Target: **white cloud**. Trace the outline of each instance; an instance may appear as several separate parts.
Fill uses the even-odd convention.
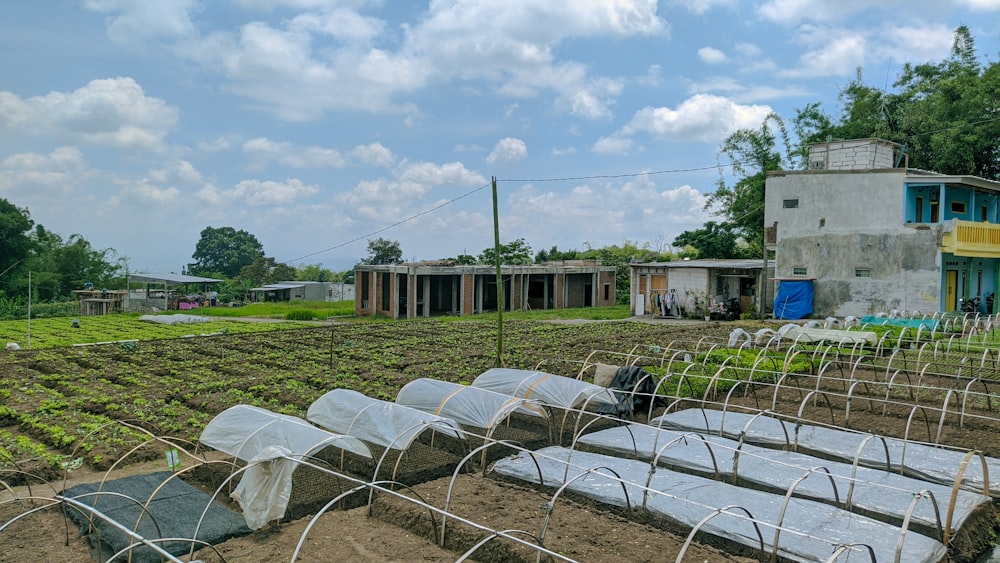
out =
[[[150,181],[159,184],[194,184],[202,182],[202,175],[191,163],[185,160],[180,159],[168,163],[165,167],[149,171],[148,177]]]
[[[358,145],[350,151],[350,156],[358,162],[366,165],[387,167],[391,165],[395,162],[396,158],[392,151],[378,142],[374,142],[366,145]]]
[[[799,27],[793,40],[805,47],[805,52],[801,55],[794,68],[779,71],[780,75],[797,78],[807,78],[829,76],[853,76],[857,68],[872,62],[890,60],[899,63],[907,62],[918,63],[945,58],[950,54],[954,31],[943,24],[930,24],[922,26],[881,26],[873,29],[832,27],[808,24]]]
[[[9,156],[0,162],[0,192],[6,197],[22,197],[30,195],[36,200],[53,203],[68,209],[67,202],[80,203],[73,194],[89,179],[94,177],[96,173],[88,167],[80,150],[75,147],[58,147],[46,155],[34,153],[22,153]]]
[[[199,0],[175,0],[164,2],[136,2],[129,0],[86,0],[84,4],[86,8],[98,12],[116,14],[108,18],[107,29],[108,36],[114,41],[122,43],[131,43],[151,38],[184,36],[193,33],[194,27],[191,18],[191,13],[201,8]]]
[[[689,82],[686,89],[692,94],[720,92],[736,103],[751,103],[793,97],[798,97],[814,95],[812,91],[801,86],[773,85],[757,85],[738,80],[732,77],[722,76],[715,76],[699,82]]]
[[[770,0],[758,6],[758,14],[765,19],[784,25],[793,26],[803,21],[810,21],[821,22],[845,19],[858,12],[879,7],[886,7],[894,5],[905,5],[899,0],[840,0],[836,2],[831,2],[827,0]]]
[[[469,170],[460,162],[447,163],[440,165],[428,162],[403,162],[395,174],[399,182],[410,182],[422,185],[428,188],[440,185],[451,185],[471,187],[487,182],[483,176]]]
[[[365,145],[359,145],[348,151],[346,155],[335,149],[316,146],[303,147],[287,142],[278,142],[259,136],[244,143],[243,150],[255,157],[254,165],[258,168],[272,160],[289,167],[303,169],[342,168],[352,163],[349,159],[364,165],[389,166],[396,160],[390,150],[377,142]]]
[[[653,176],[641,176],[621,184],[608,181],[596,181],[576,186],[568,191],[542,191],[529,183],[510,193],[509,202],[516,205],[519,212],[506,218],[504,228],[511,232],[515,232],[529,241],[544,241],[546,246],[556,245],[565,250],[573,248],[580,249],[582,244],[589,242],[599,247],[624,241],[649,241],[649,225],[654,224],[678,234],[684,230],[698,227],[710,218],[704,210],[705,195],[689,185],[660,187]]]
[[[708,11],[717,7],[732,7],[737,5],[737,0],[671,0],[670,4],[678,5],[695,14],[700,15]]]
[[[278,205],[297,203],[304,198],[311,196],[319,192],[319,188],[314,185],[307,185],[296,179],[288,179],[283,182],[252,180],[239,181],[232,189],[225,192],[225,199],[251,206]]]
[[[616,135],[602,138],[595,142],[591,149],[593,152],[601,154],[610,154],[623,155],[628,153],[633,145],[633,141],[629,138]]]
[[[957,0],[958,4],[966,6],[973,10],[992,11],[1000,10],[1000,0]]]
[[[197,146],[199,151],[211,153],[224,151],[229,149],[231,146],[230,140],[224,137],[220,137],[211,142],[202,141],[198,142]]]
[[[842,76],[851,74],[864,63],[867,44],[865,38],[859,34],[845,34],[834,38],[823,46],[805,53],[800,58],[795,68],[784,72],[785,75],[799,77]]]
[[[702,47],[697,52],[699,58],[706,63],[711,64],[717,64],[726,62],[728,59],[727,55],[722,51],[711,47]]]
[[[97,79],[70,93],[56,92],[23,100],[6,91],[0,97],[0,125],[11,128],[19,128],[33,134],[49,134],[81,143],[129,149],[161,150],[166,136],[179,120],[179,111],[160,99],[146,96],[141,87],[131,78]]]
[[[648,86],[656,86],[660,84],[662,80],[662,67],[657,64],[653,64],[648,67],[646,74],[636,78],[636,81],[640,84]]]
[[[565,148],[553,148],[550,153],[554,156],[566,156],[575,154],[578,150],[574,147],[569,147]]]
[[[522,160],[527,157],[527,147],[523,140],[515,138],[508,137],[498,141],[491,152],[486,158],[486,162],[491,164],[498,163],[512,162]]]
[[[664,107],[647,107],[637,111],[630,122],[614,135],[623,137],[643,131],[657,138],[679,141],[717,142],[738,129],[759,127],[765,117],[772,111],[770,107],[763,105],[741,105],[727,98],[708,94],[697,94],[684,101],[675,109]]]

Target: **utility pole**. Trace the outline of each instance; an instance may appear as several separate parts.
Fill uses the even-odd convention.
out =
[[[495,264],[496,276],[498,309],[497,326],[497,355],[495,361],[495,367],[503,367],[503,321],[504,293],[501,269],[500,244],[498,216],[498,207],[497,184],[496,178],[492,176],[492,195],[494,226],[495,252]]]

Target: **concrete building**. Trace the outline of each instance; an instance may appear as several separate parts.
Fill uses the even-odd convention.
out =
[[[703,316],[706,308],[713,300],[720,304],[731,298],[738,299],[742,311],[750,311],[757,303],[756,295],[764,260],[720,259],[700,259],[663,262],[640,263],[630,264],[630,279],[631,311],[635,315],[672,316],[665,303],[672,291],[679,313],[688,317]],[[769,290],[769,296],[773,297],[773,291]]]
[[[1000,183],[972,176],[945,175],[906,167],[896,144],[872,139],[820,143],[810,148],[809,170],[768,172],[765,190],[765,223],[773,233],[768,245],[774,252],[775,278],[814,278],[814,316],[866,315],[895,309],[913,312],[953,311],[960,308],[960,300],[979,297],[984,307],[988,296],[995,292],[1000,274]]]
[[[359,316],[384,315],[394,319],[424,317],[449,314],[470,315],[499,309],[495,267],[483,265],[453,265],[441,262],[421,262],[392,265],[356,265],[355,270],[355,314]],[[599,261],[580,260],[547,263],[538,265],[502,266],[501,275],[503,282],[503,310],[553,309],[615,305],[615,267],[604,267]]]
[[[354,285],[337,282],[291,281],[282,281],[251,289],[251,300],[255,302],[321,301],[342,301],[355,299]]]

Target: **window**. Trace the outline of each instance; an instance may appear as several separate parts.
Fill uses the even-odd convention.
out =
[[[871,269],[867,268],[855,268],[855,277],[859,277],[870,278],[871,276]]]
[[[794,276],[804,276],[808,275],[807,273],[807,269],[808,268],[799,266],[800,267],[793,267],[793,272],[792,272]]]
[[[961,214],[966,213],[966,202],[961,202],[955,201],[951,203],[951,209],[952,213]]]
[[[924,211],[923,207],[924,201],[923,197],[916,197],[915,210],[915,222],[922,223],[924,219],[923,220]]]
[[[610,283],[605,283],[603,289],[603,297],[604,301],[608,301],[610,298]]]
[[[796,199],[787,199],[783,200],[783,208],[799,208],[799,201],[796,197]]]
[[[988,220],[988,208],[986,205],[982,205],[981,208],[980,217],[980,221],[985,222],[989,221]]]

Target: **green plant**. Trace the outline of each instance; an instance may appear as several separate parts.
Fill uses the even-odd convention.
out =
[[[297,309],[286,312],[285,319],[292,320],[307,321],[315,319],[315,313],[312,311],[304,309]]]

